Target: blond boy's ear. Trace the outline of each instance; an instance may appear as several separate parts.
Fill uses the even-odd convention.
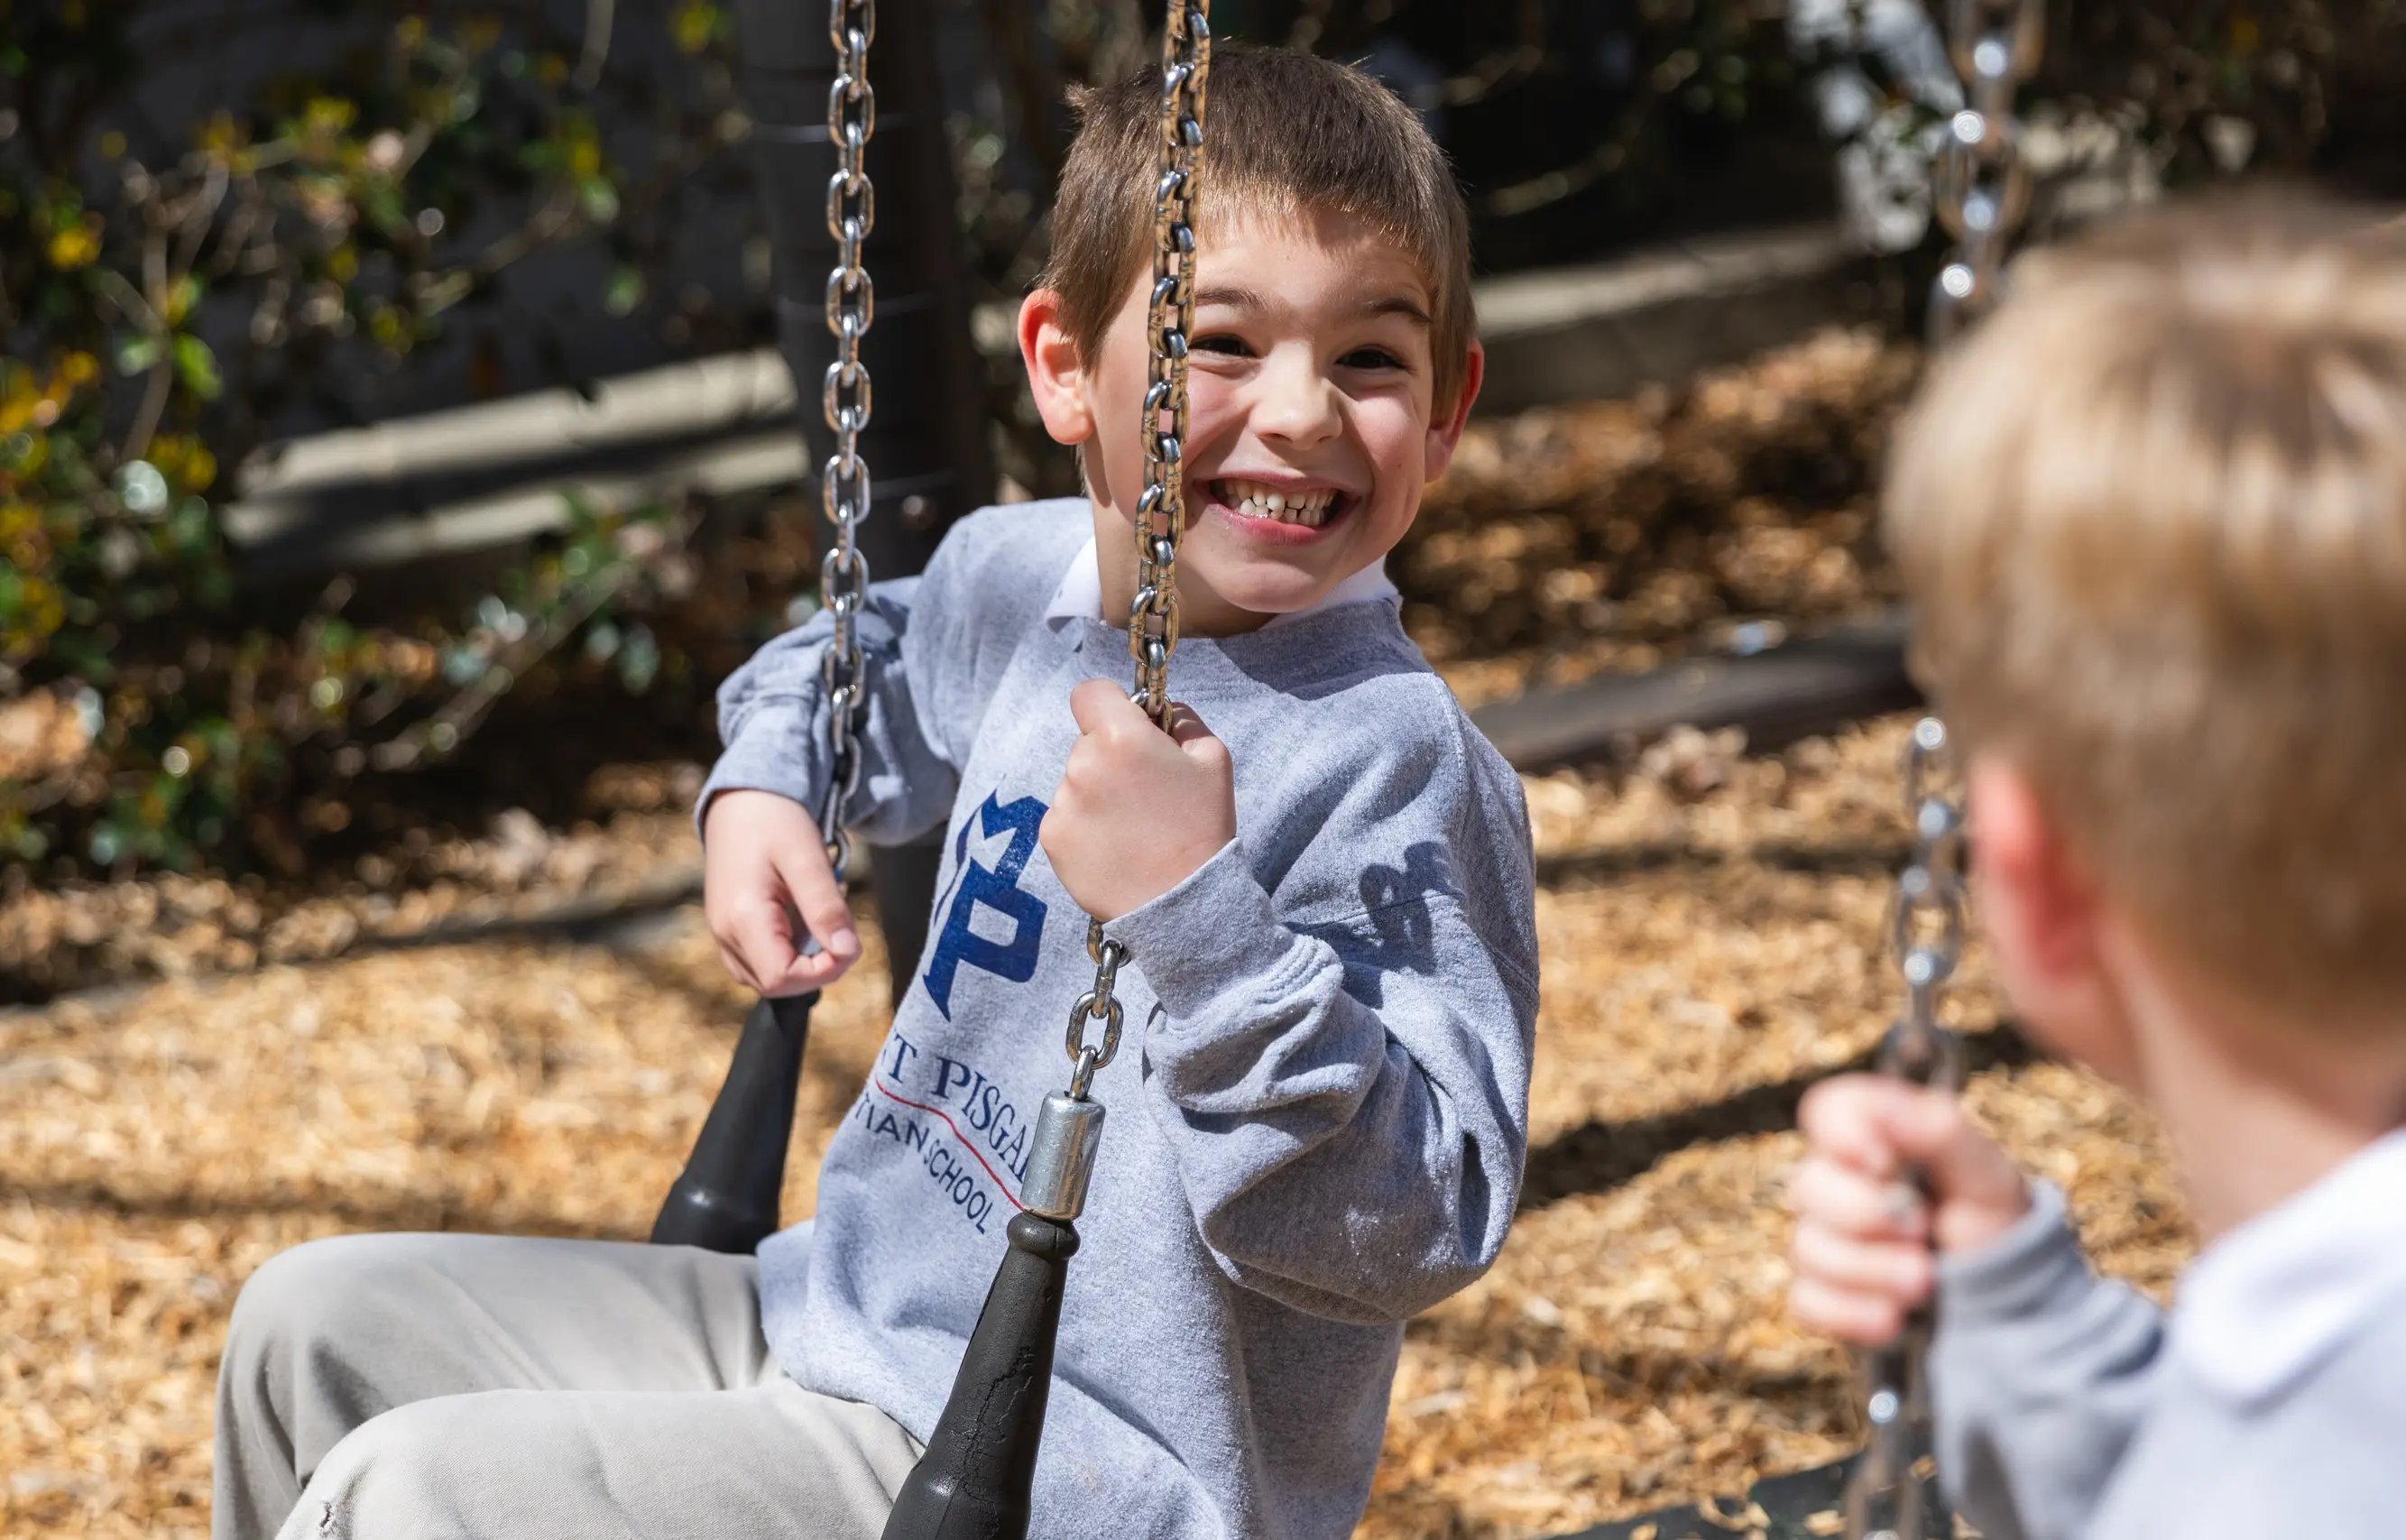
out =
[[[1450,410],[1442,417],[1433,416],[1426,435],[1424,480],[1434,482],[1442,475],[1452,459],[1483,380],[1484,356],[1481,346],[1475,338],[1470,342],[1460,389]]]
[[[1063,323],[1060,295],[1051,289],[1037,289],[1023,301],[1017,323],[1017,337],[1034,402],[1050,437],[1065,445],[1079,445],[1093,438],[1097,426],[1084,390],[1079,351]]]
[[[2021,768],[2001,757],[1980,756],[1968,773],[1969,811],[1979,917],[1993,952],[1999,980],[2023,1026],[2048,1050],[2081,1061],[2109,1080],[2135,1088],[2141,1068],[2116,959],[2118,949],[2111,934],[2122,919]]]

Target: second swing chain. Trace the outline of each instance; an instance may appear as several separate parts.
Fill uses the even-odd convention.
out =
[[[2033,188],[2014,97],[2037,70],[2044,44],[2044,0],[1949,0],[1946,16],[1949,52],[1964,86],[1966,105],[1951,117],[1932,173],[1933,212],[1958,245],[1933,284],[1929,311],[1930,346],[1934,353],[1990,309],[2002,296],[2003,262],[2011,239],[2028,214]],[[1955,746],[1943,721],[1933,714],[1915,724],[1904,768],[1906,811],[1912,826],[1914,854],[1899,879],[1890,937],[1905,984],[1905,1005],[1881,1049],[1879,1069],[1913,1084],[1960,1091],[1964,1067],[1961,1039],[1940,1020],[1941,995],[1960,960],[1967,928],[1964,813]],[[1928,1540],[1932,1519],[1919,1467],[1932,1425],[1927,1360],[1936,1322],[1928,1308],[1913,1314],[1898,1342],[1867,1356],[1865,1412],[1871,1434],[1847,1491],[1846,1519],[1849,1540]]]
[[[838,68],[828,92],[827,125],[838,161],[826,192],[828,228],[838,252],[825,289],[826,323],[836,341],[836,357],[824,374],[821,404],[836,445],[822,472],[822,503],[836,537],[821,566],[821,600],[834,629],[820,668],[828,711],[826,732],[830,775],[818,821],[836,883],[843,883],[852,848],[842,813],[863,773],[858,731],[866,713],[868,687],[858,625],[871,576],[857,542],[858,526],[870,512],[872,484],[858,445],[872,412],[871,378],[860,354],[873,318],[873,287],[862,261],[864,244],[875,222],[874,191],[866,168],[866,151],[875,127],[875,98],[868,78],[868,56],[876,27],[875,0],[830,0],[829,25]]]

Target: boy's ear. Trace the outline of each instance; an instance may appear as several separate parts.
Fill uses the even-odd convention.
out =
[[[1979,916],[1991,945],[1999,978],[2021,1024],[2049,1050],[2081,1060],[2105,1078],[2134,1088],[2141,1066],[2103,933],[2113,917],[2110,902],[2023,770],[2007,760],[1981,756],[1971,764],[1967,781]]]
[[[1469,345],[1461,388],[1450,412],[1442,419],[1433,418],[1427,430],[1425,480],[1433,483],[1441,476],[1450,464],[1483,380],[1484,360],[1483,346],[1474,338]]]
[[[1050,289],[1038,289],[1024,299],[1017,322],[1017,337],[1034,402],[1050,437],[1065,446],[1085,443],[1095,432],[1094,416],[1084,391],[1084,379],[1077,349],[1063,323],[1060,295]]]

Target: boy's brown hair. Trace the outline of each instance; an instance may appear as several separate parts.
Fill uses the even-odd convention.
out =
[[[1451,407],[1464,383],[1473,330],[1466,209],[1444,156],[1410,108],[1377,80],[1352,67],[1298,51],[1216,45],[1207,84],[1202,214],[1233,208],[1284,213],[1326,207],[1373,220],[1413,258],[1430,286],[1435,404],[1440,413]],[[1111,322],[1150,263],[1159,136],[1160,75],[1157,67],[1111,85],[1071,93],[1080,126],[1066,159],[1053,217],[1051,258],[1038,284],[1059,293],[1065,327],[1083,359],[1094,359]]]
[[[2394,1012],[2406,986],[2406,238],[2346,209],[2297,197],[2254,197],[2144,215],[2088,241],[2025,260],[2013,297],[1934,372],[1901,433],[1887,482],[1887,526],[1916,607],[1920,667],[1966,743],[2016,762],[2102,882],[2144,926],[2214,980],[2263,1005],[2357,1016]]]

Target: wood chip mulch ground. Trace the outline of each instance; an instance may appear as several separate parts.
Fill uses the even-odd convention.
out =
[[[1802,1084],[1867,1050],[1897,995],[1877,942],[1889,869],[1903,848],[1894,774],[1901,722],[1751,760],[1706,740],[1625,771],[1528,782],[1543,870],[1544,991],[1526,1205],[1492,1275],[1411,1325],[1364,1540],[1556,1534],[1618,1514],[1744,1488],[1750,1476],[1832,1459],[1858,1436],[1845,1359],[1784,1319],[1782,1174],[1797,1151],[1784,1123]],[[636,948],[502,940],[165,982],[100,1009],[69,1001],[0,1021],[0,1533],[199,1535],[206,1527],[212,1376],[228,1310],[244,1277],[277,1249],[347,1229],[446,1228],[640,1237],[708,1103],[745,1005],[691,917]],[[2065,1182],[2105,1265],[2159,1290],[2187,1251],[2186,1233],[2151,1131],[2123,1098],[2071,1069],[2042,1064],[1989,1070],[1973,1083],[1974,1108],[2036,1167]],[[816,1155],[875,1052],[885,1006],[881,960],[872,953],[820,1010],[807,1069],[788,1211],[809,1210]],[[1988,1032],[1997,1008],[1974,957],[1957,1004],[1967,1029]]]
[[[503,812],[484,833],[424,835],[284,889],[171,877],[43,888],[0,875],[0,982],[35,996],[117,980],[118,991],[0,1014],[0,1535],[196,1536],[206,1533],[212,1379],[229,1310],[244,1279],[276,1250],[344,1230],[431,1228],[640,1238],[710,1102],[746,1006],[688,906],[607,946],[511,924],[561,901],[668,903],[695,879],[690,765],[619,766],[576,800],[588,824],[559,828]],[[1539,855],[1543,995],[1522,1214],[1490,1276],[1410,1325],[1363,1540],[1521,1539],[1746,1487],[1752,1477],[1831,1460],[1860,1438],[1846,1358],[1785,1319],[1782,1187],[1802,1089],[1870,1052],[1900,994],[1879,940],[1890,875],[1904,851],[1897,771],[1904,723],[1891,720],[1757,758],[1730,738],[1679,731],[1616,768],[1526,780]],[[1870,469],[1913,358],[1868,333],[1832,333],[1667,391],[1478,425],[1394,568],[1411,629],[1465,701],[1734,642],[1734,627],[1811,626],[1889,600],[1870,517]],[[2124,1098],[2081,1074],[2020,1052],[1974,952],[1951,1007],[1978,1051],[1971,1104],[2031,1166],[2062,1182],[2103,1265],[2160,1292],[2190,1247],[2153,1131]],[[819,1010],[805,1074],[786,1211],[807,1213],[823,1144],[866,1074],[886,1015],[884,965],[866,912],[871,953]]]

